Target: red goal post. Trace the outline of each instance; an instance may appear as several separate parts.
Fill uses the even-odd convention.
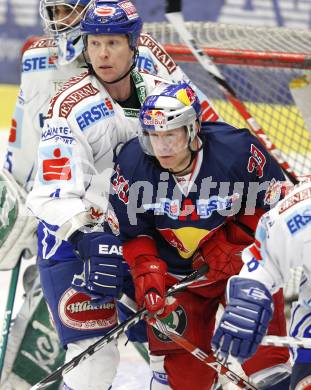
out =
[[[308,76],[311,80],[311,31],[279,28],[223,24],[219,23],[187,22],[186,26],[195,38],[196,42],[218,67],[239,98],[243,101],[249,111],[281,153],[282,157],[286,160],[297,175],[311,173],[311,143],[310,134],[306,127],[300,111],[294,101],[292,91],[308,83]],[[181,67],[192,81],[209,97],[224,120],[238,127],[246,127],[246,122],[227,100],[217,84],[200,65],[187,47],[182,44],[177,34],[169,23],[145,24],[144,29],[165,46],[166,50]]]

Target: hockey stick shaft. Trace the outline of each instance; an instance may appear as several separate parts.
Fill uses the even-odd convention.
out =
[[[239,99],[234,91],[216,66],[202,49],[198,47],[194,38],[191,33],[187,29],[181,11],[181,1],[167,0],[166,17],[171,24],[188,47],[201,65],[219,85],[225,96],[236,109],[244,119],[253,133],[259,140],[267,150],[274,158],[292,183],[297,184],[298,182],[296,175],[292,170],[287,162],[280,156],[279,152],[273,143],[269,139],[261,127],[250,113],[244,103]]]
[[[311,349],[311,338],[284,336],[286,337],[275,336],[271,335],[270,337],[269,335],[264,337],[261,344],[264,345],[268,345],[280,347],[294,347]]]
[[[111,330],[104,336],[81,353],[68,362],[63,365],[36,384],[32,386],[30,390],[46,389],[47,388],[59,380],[62,376],[70,371],[83,361],[99,350],[105,345],[117,338],[132,326],[138,323],[143,318],[146,313],[146,309],[141,309],[134,314],[134,315]],[[207,265],[195,271],[170,288],[171,293],[180,291],[207,272],[208,268]]]
[[[4,363],[7,346],[10,329],[13,310],[16,293],[22,257],[18,261],[12,271],[8,295],[7,302],[4,315],[4,319],[3,321],[0,348],[0,379],[1,379],[3,367],[4,367]]]
[[[211,354],[207,354],[199,348],[193,344],[184,337],[167,325],[155,317],[156,321],[155,323],[150,324],[160,332],[176,343],[178,345],[189,352],[195,357],[200,360],[206,365],[217,371],[218,374],[226,376],[229,380],[237,386],[242,389],[248,390],[252,390],[257,389],[247,381],[243,379],[224,365]],[[137,306],[135,302],[127,296],[123,296],[121,299],[121,303],[134,312],[137,310]],[[177,291],[169,293],[169,289],[167,295],[171,295]]]

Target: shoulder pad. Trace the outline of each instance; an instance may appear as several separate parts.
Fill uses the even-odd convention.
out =
[[[41,40],[45,40],[46,38],[42,36],[30,36],[24,43],[21,49],[20,50],[22,56],[24,53],[25,52],[31,48],[32,48],[34,43]]]
[[[35,40],[35,41],[31,43],[29,47],[26,47],[26,50],[23,50],[22,63],[22,74],[32,73],[37,72],[45,72],[50,70],[54,71],[56,68],[57,58],[57,54],[55,48],[56,47],[55,42],[53,39],[44,38],[44,39]],[[24,46],[27,45],[27,41]]]
[[[177,65],[173,59],[160,44],[159,42],[158,42],[148,34],[142,33],[139,38],[138,49],[142,48],[143,49],[148,51],[144,53],[142,52],[143,54],[147,53],[153,58],[157,60],[159,64],[165,68],[170,75],[177,69]]]
[[[302,202],[307,201],[308,207],[308,208],[311,207],[311,183],[306,182],[301,184],[294,187],[293,191],[290,192],[284,199],[279,202],[276,208],[278,209],[279,214],[282,214],[286,212],[290,209],[292,211],[294,207]]]
[[[124,144],[119,152],[118,156],[117,157],[117,163],[122,164],[122,168],[126,167],[126,171],[130,173],[130,176],[132,176],[131,174],[135,172],[135,168],[142,163],[142,161],[145,157],[145,155],[140,146],[139,141],[137,137],[135,137]],[[133,157],[131,156],[135,156],[135,160]]]
[[[67,82],[62,86],[55,96],[51,99],[46,117],[48,119],[52,118],[54,108],[56,105],[59,107],[59,111],[58,115],[61,117],[67,118],[74,106],[87,97],[96,95],[100,91],[89,82],[81,82],[90,75],[87,71],[81,74],[81,75],[73,77]]]
[[[51,55],[53,50],[57,47],[56,42],[54,39],[45,37],[40,37],[34,36],[25,42],[21,50],[21,54],[25,57],[30,57],[35,56],[38,52],[43,53],[49,53],[46,55]]]

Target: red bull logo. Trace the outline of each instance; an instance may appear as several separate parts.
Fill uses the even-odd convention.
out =
[[[185,253],[189,253],[190,251],[185,247],[183,243],[177,236],[173,230],[169,229],[161,229],[160,232],[161,234],[168,243],[172,246],[176,248],[181,252]]]
[[[158,110],[149,110],[145,112],[145,114],[143,120],[144,125],[149,126],[162,126],[166,125],[166,118],[163,112]]]
[[[120,169],[119,164],[116,169],[116,173],[115,174],[112,178],[112,185],[115,192],[120,200],[126,204],[128,203],[129,199],[129,185],[128,181],[124,178],[124,176],[120,174]]]
[[[273,178],[270,183],[268,188],[266,191],[264,199],[264,204],[266,204],[271,205],[275,203],[279,200],[281,195],[282,185],[281,183],[277,181]]]
[[[191,89],[187,87],[187,88],[180,89],[180,90],[176,92],[176,96],[178,100],[182,102],[185,106],[189,106],[196,101],[196,96],[195,92]]]

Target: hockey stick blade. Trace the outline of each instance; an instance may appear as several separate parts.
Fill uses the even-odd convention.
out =
[[[244,103],[239,99],[234,91],[223,76],[217,67],[203,50],[197,46],[196,42],[191,33],[187,30],[183,16],[181,12],[168,12],[173,8],[169,0],[167,2],[165,15],[168,20],[195,57],[201,65],[219,85],[225,96],[236,109],[248,124],[250,129],[262,144],[273,157],[275,159],[286,175],[293,184],[297,184],[298,182],[296,175],[292,170],[289,165],[281,156],[278,150],[265,133],[261,127],[249,112]],[[177,6],[173,9],[176,10]]]
[[[32,386],[30,390],[34,390],[45,389],[60,379],[65,374],[70,371],[83,361],[114,339],[116,339],[129,328],[139,322],[146,313],[146,309],[141,309],[132,316],[111,330],[104,336],[70,361],[66,363],[40,381],[36,384]],[[179,282],[173,285],[169,290],[169,294],[172,294],[183,289],[192,282],[205,274],[208,270],[208,265],[204,264],[202,267],[188,275]]]

